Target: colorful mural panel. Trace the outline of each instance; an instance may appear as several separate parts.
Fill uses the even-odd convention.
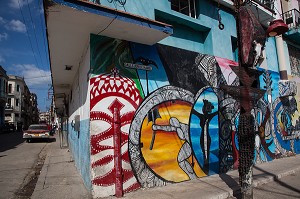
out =
[[[123,188],[125,192],[134,190],[140,187],[148,187],[159,186],[184,181],[218,173],[226,172],[238,167],[238,144],[240,107],[239,102],[222,90],[222,86],[227,85],[238,86],[240,81],[233,68],[238,66],[236,62],[216,57],[158,44],[151,46],[127,42],[100,36],[91,36],[91,56],[92,76],[90,80],[91,112],[91,151],[93,190],[98,192],[103,191],[112,196],[115,192],[115,175],[113,135],[114,107],[120,112],[122,156]],[[251,113],[255,118],[255,162],[260,163],[295,154],[300,153],[299,132],[300,127],[299,100],[297,96],[280,97],[278,87],[279,73],[271,71],[262,71],[258,86],[266,91],[264,97],[260,98]]]

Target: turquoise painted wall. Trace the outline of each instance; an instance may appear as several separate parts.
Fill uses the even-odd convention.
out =
[[[198,13],[197,19],[185,15],[175,11],[171,10],[171,2],[167,0],[142,0],[138,1],[132,0],[127,0],[124,6],[114,1],[110,4],[109,1],[101,1],[101,5],[138,15],[163,22],[173,25],[174,31],[173,35],[159,42],[160,43],[166,45],[193,51],[225,58],[232,60],[236,60],[232,51],[232,45],[231,37],[236,37],[236,25],[234,15],[224,10],[220,10],[222,21],[225,27],[223,31],[219,29],[217,4],[207,0],[198,0],[196,5]],[[92,2],[96,2],[96,0],[89,0]]]
[[[276,48],[275,37],[269,37],[266,42],[265,48],[266,52],[266,57],[268,70],[276,72],[279,72],[279,68],[277,54]]]
[[[84,120],[80,121],[80,131],[79,133],[73,129],[70,123],[68,125],[68,135],[69,147],[73,155],[77,169],[79,170],[82,177],[85,185],[90,191],[92,187],[91,183],[90,164],[90,145],[89,118],[88,120]]]

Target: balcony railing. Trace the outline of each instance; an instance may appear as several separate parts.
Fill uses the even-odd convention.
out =
[[[300,14],[299,10],[293,9],[291,10],[290,10],[282,14],[282,17],[284,21],[288,26],[290,28],[298,28],[300,25]]]
[[[250,4],[259,5],[260,5],[266,9],[270,10],[274,10],[274,0],[246,0],[246,3]],[[235,0],[232,0],[232,2],[235,2]]]
[[[14,107],[10,105],[6,105],[5,108],[7,110],[12,110]]]
[[[252,0],[262,5],[263,6],[272,10],[274,10],[274,0]]]

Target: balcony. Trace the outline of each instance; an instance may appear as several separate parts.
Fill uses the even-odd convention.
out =
[[[10,105],[6,105],[5,108],[5,110],[13,110],[14,107]]]
[[[252,0],[255,2],[259,4],[267,9],[272,10],[274,10],[274,0]]]
[[[289,30],[285,35],[287,38],[297,43],[298,44],[300,44],[300,33],[299,29],[300,25],[300,14],[299,10],[293,9],[282,14],[282,17],[285,23],[288,25],[289,29]]]
[[[248,0],[244,2],[246,2],[246,6],[250,8],[259,21],[264,27],[268,27],[268,24],[269,22],[274,20],[276,14],[274,10],[274,0]],[[235,0],[214,0],[214,1],[223,5],[224,6],[234,10],[234,4]]]

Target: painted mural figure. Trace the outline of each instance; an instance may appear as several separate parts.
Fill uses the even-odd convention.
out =
[[[195,114],[200,120],[200,125],[202,130],[200,140],[200,144],[203,154],[204,163],[203,166],[203,170],[208,176],[209,172],[209,160],[210,154],[211,138],[209,132],[209,124],[213,117],[219,113],[217,111],[213,113],[212,112],[212,111],[214,108],[213,104],[204,98],[203,101],[204,104],[202,108],[203,114],[200,113],[194,109],[192,110],[192,114]]]
[[[284,128],[283,135],[284,136],[289,136],[291,135],[293,130],[294,130],[294,126],[292,124],[292,116],[294,115],[297,110],[297,103],[294,97],[290,98],[292,99],[284,99],[283,102],[283,110],[280,118]]]
[[[156,124],[152,126],[153,131],[159,130],[169,132],[173,132],[175,131],[180,139],[185,141],[179,151],[177,159],[180,167],[189,177],[190,179],[194,179],[198,177],[197,176],[194,171],[193,168],[193,161],[191,165],[188,159],[192,154],[192,149],[190,144],[189,131],[189,125],[182,123],[176,118],[172,117],[171,119],[170,117],[170,125],[158,125]]]

